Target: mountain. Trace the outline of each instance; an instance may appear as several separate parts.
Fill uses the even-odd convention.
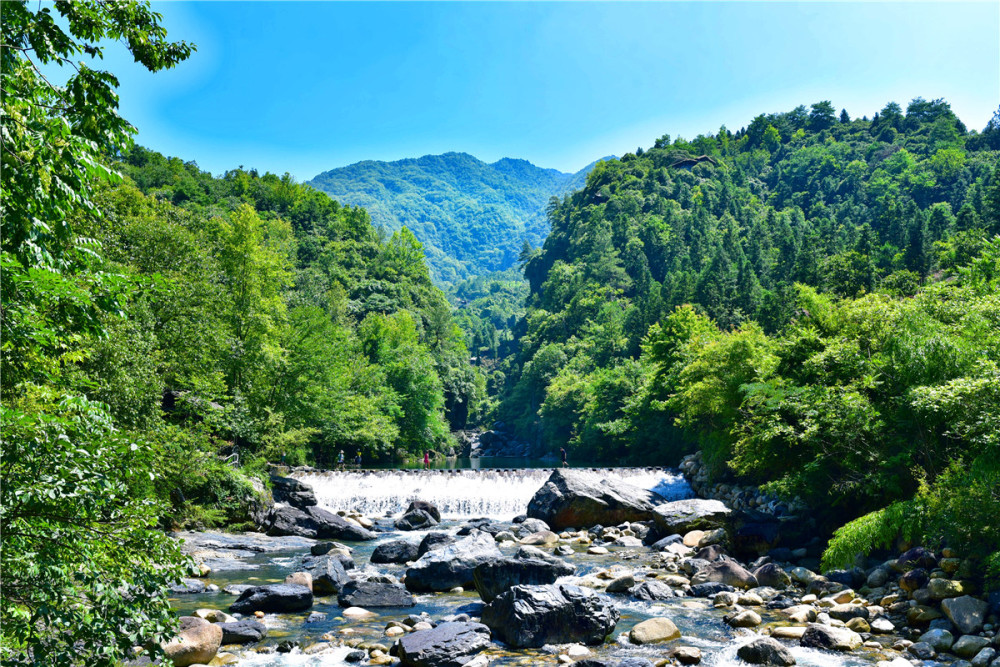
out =
[[[365,161],[319,174],[308,183],[346,205],[360,206],[368,210],[374,224],[395,232],[406,225],[422,243],[434,280],[447,283],[493,271],[502,271],[515,265],[525,240],[533,247],[539,247],[550,230],[545,209],[551,197],[559,197],[583,186],[587,175],[597,162],[573,174],[539,167],[525,160],[505,158],[493,163],[486,163],[466,153],[452,152],[390,162]]]

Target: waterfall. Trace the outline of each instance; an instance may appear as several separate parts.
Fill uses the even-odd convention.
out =
[[[526,512],[529,500],[551,475],[551,469],[488,469],[447,471],[423,470],[346,471],[296,472],[291,475],[313,488],[320,506],[331,511],[356,510],[368,516],[378,516],[403,512],[412,500],[419,499],[434,502],[444,518],[454,519],[484,517],[507,520]],[[668,500],[693,497],[692,490],[681,474],[667,470],[646,468],[601,469],[602,477],[627,483],[637,487],[654,491]]]

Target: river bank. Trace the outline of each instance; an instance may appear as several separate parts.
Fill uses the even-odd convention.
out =
[[[340,518],[370,527],[374,539],[337,545],[321,556],[313,555],[324,541],[294,536],[180,534],[185,550],[204,566],[206,578],[190,582],[172,599],[180,615],[197,614],[199,609],[231,610],[245,586],[269,586],[310,579],[310,605],[298,611],[262,611],[258,620],[268,632],[259,642],[224,649],[213,664],[281,665],[398,664],[460,664],[391,655],[400,637],[415,637],[448,623],[473,624],[482,619],[486,595],[471,581],[444,581],[437,591],[421,590],[419,564],[444,548],[448,561],[461,562],[488,543],[488,562],[504,564],[506,589],[519,584],[580,587],[595,609],[617,617],[600,641],[582,635],[516,649],[498,639],[499,627],[484,630],[494,638],[467,658],[498,665],[555,664],[588,659],[587,665],[693,664],[724,665],[746,664],[736,655],[744,646],[770,636],[800,665],[863,665],[892,661],[920,664],[924,660],[989,667],[995,662],[997,609],[970,595],[961,559],[918,550],[888,562],[861,563],[853,570],[818,575],[817,548],[774,546],[751,560],[745,556],[748,535],[762,532],[730,511],[683,500],[671,502],[648,491],[657,486],[688,496],[666,472],[631,478],[642,486],[592,473],[548,473],[540,481],[531,470],[527,484],[501,472],[477,481],[463,478],[486,473],[382,473],[377,486],[395,491],[376,498],[359,486],[353,492],[343,487],[347,473],[297,473],[299,481],[310,479],[318,504],[333,510],[332,500],[370,511],[339,509]],[[359,613],[341,589],[352,581],[410,591],[413,607],[370,607]],[[399,500],[420,490],[439,516],[432,525],[410,531],[403,512]],[[332,557],[347,567],[338,592],[316,585],[316,571],[328,575]],[[582,474],[610,494],[598,508],[571,481]],[[576,517],[638,513],[627,520],[567,526],[564,520],[574,512]],[[482,503],[472,507],[455,501],[463,485],[477,487]],[[676,629],[653,641],[643,628],[659,628],[668,623]],[[385,553],[403,548],[397,561],[385,562]],[[539,581],[524,572],[550,572]],[[489,504],[506,493],[510,503]],[[525,504],[524,486],[535,488]],[[548,517],[526,519],[524,513]],[[773,511],[777,526],[783,515]]]

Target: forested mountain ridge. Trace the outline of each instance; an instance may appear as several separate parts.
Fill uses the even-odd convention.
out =
[[[672,141],[665,135],[650,149],[597,165],[583,188],[550,209],[551,234],[523,267],[530,286],[525,317],[516,329],[521,348],[512,360],[498,417],[512,423],[543,452],[565,446],[576,459],[676,463],[681,455],[700,448],[717,480],[737,475],[787,496],[805,498],[830,529],[867,510],[876,512],[842,529],[828,557],[842,563],[874,543],[886,544],[901,530],[926,544],[944,539],[992,560],[992,571],[1000,577],[1000,542],[979,538],[1000,507],[1000,373],[1000,111],[982,132],[968,131],[944,101],[916,99],[905,109],[890,103],[871,119],[852,119],[826,101],[786,113],[759,116],[743,130]]]
[[[549,231],[545,208],[551,196],[561,196],[582,186],[594,163],[573,174],[538,167],[525,160],[505,158],[493,163],[485,163],[468,154],[452,152],[390,162],[365,161],[319,174],[307,183],[346,204],[364,207],[370,214],[374,223],[394,232],[406,225],[424,245],[433,279],[444,284],[493,271],[503,271],[514,266],[525,241],[534,248],[540,246]]]

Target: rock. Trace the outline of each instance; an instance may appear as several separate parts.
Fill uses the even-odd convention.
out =
[[[307,610],[313,605],[313,592],[304,586],[288,584],[272,584],[261,586],[253,586],[244,591],[230,607],[234,613],[249,614],[259,611],[270,613],[284,613]]]
[[[942,629],[932,629],[920,635],[918,642],[926,643],[933,647],[935,651],[941,652],[949,650],[954,642],[954,638],[952,634],[946,630]]]
[[[375,613],[360,607],[348,607],[342,611],[342,616],[346,618],[352,618],[357,619],[370,617],[375,615]]]
[[[738,562],[727,560],[721,560],[710,563],[699,569],[691,579],[693,585],[711,582],[721,583],[738,588],[746,589],[758,587],[758,582],[756,577],[745,569]]]
[[[338,596],[338,604],[343,607],[379,608],[384,607],[411,607],[415,605],[414,599],[404,587],[394,584],[365,581],[352,581],[344,585]]]
[[[315,506],[304,509],[289,507],[274,507],[268,521],[267,536],[296,536],[320,539],[334,539],[350,541],[364,541],[376,539],[376,535],[358,525],[332,513]]]
[[[398,645],[398,656],[403,667],[461,667],[466,664],[477,654],[490,645],[490,631],[488,627],[480,623],[451,622],[441,624],[434,628],[413,632],[401,638]]]
[[[760,615],[751,610],[743,610],[732,616],[725,619],[728,624],[732,627],[741,628],[745,628],[756,627],[762,623],[762,619]]]
[[[165,654],[175,667],[185,667],[201,663],[208,663],[214,658],[220,647],[224,633],[218,626],[203,619],[191,616],[182,616],[180,620],[179,632],[169,641],[162,646]]]
[[[350,551],[350,548],[337,542],[329,541],[315,543],[310,548],[311,555],[316,556],[324,555],[335,549],[346,551],[349,555]]]
[[[374,564],[395,563],[404,563],[415,561],[419,558],[419,544],[414,543],[403,539],[399,539],[382,543],[377,546],[370,557],[370,562]]]
[[[670,619],[659,617],[649,619],[636,624],[629,633],[629,638],[633,643],[643,645],[658,642],[666,641],[679,638],[682,635],[676,625]]]
[[[918,642],[912,644],[906,648],[906,651],[915,657],[921,660],[933,660],[936,656],[936,651],[928,643]]]
[[[671,652],[670,656],[683,665],[692,665],[701,663],[702,655],[701,650],[696,647],[678,647]]]
[[[545,530],[530,534],[520,540],[520,543],[524,545],[543,545],[554,544],[558,542],[559,538],[557,534],[549,530]]]
[[[674,534],[663,538],[655,542],[651,545],[651,549],[655,551],[663,551],[668,547],[675,544],[683,544],[682,537],[678,534]]]
[[[555,584],[542,586],[514,586],[483,607],[482,620],[493,632],[495,637],[514,647],[539,647],[549,643],[568,643],[601,644],[613,630],[619,619],[619,612],[592,591],[577,586]]]
[[[627,574],[615,578],[609,583],[605,590],[608,593],[627,593],[630,589],[636,585],[635,579],[632,574]]]
[[[630,594],[638,600],[648,601],[669,599],[675,597],[672,589],[665,583],[658,581],[645,581],[635,586],[630,590]]]
[[[783,589],[787,587],[791,584],[791,578],[780,566],[774,563],[767,563],[753,570],[753,575],[757,580],[759,585],[779,589]]]
[[[527,513],[528,517],[543,520],[555,531],[575,526],[616,525],[625,522],[642,521],[654,518],[654,507],[663,499],[655,493],[618,481],[610,480],[599,474],[575,469],[558,469],[553,472],[545,483],[530,500]]]
[[[968,659],[976,656],[979,652],[990,644],[990,639],[974,635],[964,635],[955,642],[951,648],[951,652],[960,657]]]
[[[169,592],[176,594],[199,594],[205,592],[206,588],[205,583],[198,579],[192,578],[184,578],[179,581],[169,586]]]
[[[294,572],[286,576],[284,583],[286,584],[301,585],[313,590],[313,582],[311,574],[308,572],[303,572]]]
[[[879,617],[870,621],[871,632],[881,634],[890,634],[894,632],[896,628],[890,620],[884,617]]]
[[[881,588],[888,582],[889,572],[884,568],[876,568],[867,577],[866,585],[870,588]]]
[[[306,572],[312,577],[312,588],[315,595],[333,595],[339,593],[343,587],[352,580],[338,557],[332,554],[327,554],[316,558],[305,565]]]
[[[782,639],[787,639],[800,640],[806,629],[804,626],[780,626],[772,628],[771,637]]]
[[[957,580],[951,580],[940,578],[929,580],[927,585],[927,589],[932,599],[937,600],[958,597],[968,592],[962,582]]]
[[[732,511],[721,502],[716,500],[690,499],[664,503],[656,506],[653,518],[661,534],[684,533],[694,530],[713,529],[723,527],[727,518]]]
[[[924,626],[934,620],[942,617],[941,612],[934,608],[921,605],[917,605],[906,610],[907,623],[912,626]]]
[[[838,604],[826,610],[831,618],[847,623],[846,622],[854,618],[860,618],[868,621],[870,614],[866,606],[855,604]]]
[[[940,604],[945,615],[959,630],[963,634],[972,634],[980,631],[984,623],[988,609],[988,603],[971,596],[967,595],[959,597],[946,599]]]
[[[455,543],[456,539],[448,533],[442,532],[431,532],[426,534],[420,543],[418,551],[418,557],[422,557],[426,553]]]
[[[925,586],[929,580],[929,576],[926,570],[919,568],[908,571],[899,578],[899,586],[905,591],[911,593]]]
[[[288,504],[299,509],[304,509],[308,507],[317,505],[317,500],[311,486],[295,479],[272,474],[270,479],[274,501]]]
[[[236,618],[220,610],[214,609],[203,608],[201,609],[197,609],[192,615],[212,623],[232,622],[237,620]]]
[[[459,586],[469,588],[475,586],[474,569],[480,564],[501,558],[502,554],[490,534],[479,532],[475,533],[447,547],[430,551],[419,558],[406,572],[405,585],[410,591],[446,591]]]
[[[894,564],[894,567],[901,572],[905,572],[917,568],[921,568],[927,570],[932,569],[937,565],[937,560],[933,553],[923,547],[915,547],[901,554]]]
[[[407,512],[399,519],[395,523],[395,527],[399,530],[408,531],[422,529],[426,529],[435,526],[439,523],[431,514],[422,510],[416,509]]]
[[[404,513],[405,514],[414,511],[421,511],[426,513],[430,516],[437,522],[441,522],[441,515],[439,510],[434,503],[422,500],[412,500]]]
[[[774,665],[787,667],[796,664],[795,658],[785,646],[773,638],[767,637],[760,637],[740,647],[737,651],[737,656],[742,660],[750,664],[767,665]]]
[[[267,635],[267,629],[264,624],[252,619],[242,619],[237,621],[216,624],[222,629],[223,634],[221,643],[224,645],[233,644],[241,644],[256,643],[264,639]]]
[[[481,563],[474,568],[473,575],[475,587],[484,602],[490,602],[502,593],[515,585],[541,585],[554,583],[558,577],[570,575],[575,572],[575,566],[555,558],[549,559],[516,557],[514,558],[504,558]]]
[[[780,613],[786,616],[792,621],[798,623],[811,623],[816,621],[817,613],[815,609],[808,605],[793,605],[793,606],[782,609]]]
[[[727,591],[734,591],[735,589],[731,586],[716,582],[691,585],[689,594],[694,597],[713,597],[720,592]]]
[[[842,651],[850,651],[862,647],[863,641],[859,634],[845,628],[839,628],[817,624],[809,624],[800,641],[801,646],[823,649]]]
[[[693,530],[684,535],[682,542],[685,546],[692,547],[698,547],[700,542],[705,535],[705,532],[700,530]]]
[[[971,663],[972,667],[990,667],[992,662],[996,657],[998,653],[996,649],[987,647],[980,650],[972,660]]]

